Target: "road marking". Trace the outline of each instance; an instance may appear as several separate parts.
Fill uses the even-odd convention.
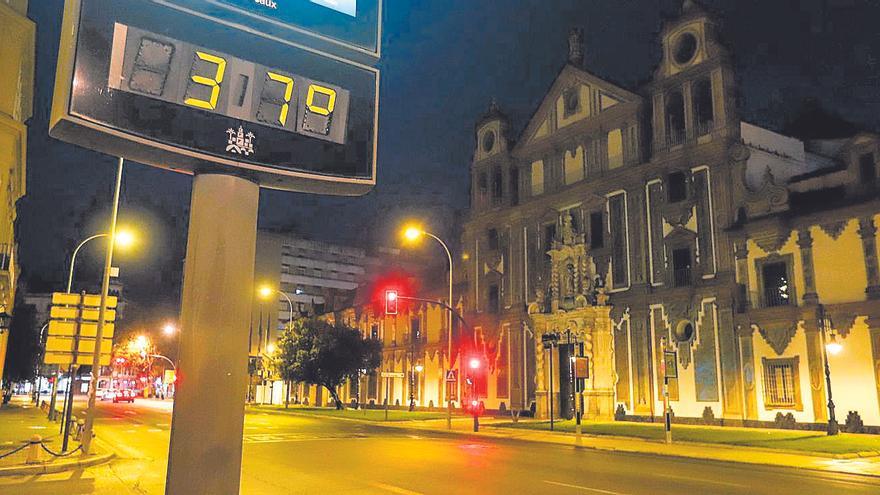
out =
[[[28,428],[38,430],[47,429],[47,427],[46,426],[42,426],[37,425],[33,426],[29,426]]]
[[[695,478],[691,477],[670,475],[658,474],[654,474],[654,476],[667,479],[671,479],[684,481],[704,483],[726,486],[741,488],[746,488],[747,485],[738,484],[730,482],[719,481],[700,478]]]
[[[422,493],[382,483],[371,483],[370,485],[374,487],[394,493],[402,495],[423,495]]]
[[[610,491],[606,490],[592,488],[576,485],[546,480],[543,480],[544,483],[585,491],[604,494],[609,495],[626,495],[621,492]]]
[[[156,428],[152,428],[147,430],[147,431],[153,433],[157,432],[161,432],[164,430]]]
[[[168,427],[171,425],[167,423],[159,423],[154,426],[156,426],[161,428],[164,427]]]

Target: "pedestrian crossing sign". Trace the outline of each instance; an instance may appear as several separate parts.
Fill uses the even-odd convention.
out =
[[[446,371],[446,376],[445,381],[448,382],[456,382],[458,381],[457,374],[458,374],[457,370],[451,369]]]

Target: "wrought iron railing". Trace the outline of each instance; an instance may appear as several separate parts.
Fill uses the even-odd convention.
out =
[[[692,269],[689,267],[685,268],[673,269],[673,283],[674,287],[681,287],[688,286],[692,284]]]

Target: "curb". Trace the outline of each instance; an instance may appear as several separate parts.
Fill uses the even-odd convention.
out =
[[[113,452],[105,454],[94,455],[84,459],[82,458],[71,461],[63,461],[56,463],[12,466],[0,468],[0,476],[33,475],[37,475],[55,473],[98,465],[110,461],[114,456]]]

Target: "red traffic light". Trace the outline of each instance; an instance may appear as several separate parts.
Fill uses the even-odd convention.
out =
[[[398,292],[395,290],[386,290],[385,295],[385,314],[398,314]]]

